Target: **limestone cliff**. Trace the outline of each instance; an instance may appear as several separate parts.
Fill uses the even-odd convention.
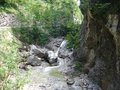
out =
[[[118,7],[120,3],[120,0],[116,1],[117,0],[94,0],[90,0],[87,8],[83,10],[84,18],[81,28],[80,35],[80,43],[76,53],[77,53],[77,59],[84,65],[83,70],[83,72],[88,74],[88,75],[95,83],[99,84],[102,89],[103,90],[120,90],[120,12],[119,14],[120,8]],[[97,8],[98,12],[96,11],[96,7],[92,7],[96,5],[96,4],[102,7],[102,5],[106,6],[106,7],[101,9]],[[84,1],[85,0],[83,0],[80,2]],[[87,2],[83,2],[85,3]]]

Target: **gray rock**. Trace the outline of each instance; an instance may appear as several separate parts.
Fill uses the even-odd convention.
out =
[[[53,87],[53,90],[69,90],[69,88],[67,84],[64,82],[60,81],[56,83],[55,83]]]
[[[75,79],[69,79],[71,78],[67,79],[67,84],[69,85],[73,85],[75,81],[73,80]]]
[[[46,67],[50,66],[50,64],[44,61],[42,61],[41,65],[42,67]]]
[[[8,13],[10,14],[6,13],[0,13],[0,26],[2,27],[6,26],[10,26],[11,27],[12,26],[13,27],[17,26],[15,27],[20,27],[21,25],[20,21],[18,21],[16,16],[17,15],[13,14]]]
[[[27,60],[27,65],[38,66],[40,66],[42,61],[42,59],[36,56],[32,55],[33,56],[29,56]]]
[[[58,52],[58,57],[65,59],[66,58],[72,59],[72,52],[71,52],[67,49],[60,49],[59,54]]]
[[[50,58],[49,61],[50,65],[51,64],[57,63],[57,58]]]
[[[20,63],[19,66],[20,69],[28,70],[27,66],[23,63]]]
[[[62,44],[63,38],[50,38],[51,40],[49,41],[52,41],[45,46],[45,47],[50,50],[55,51],[59,48],[57,47],[60,47],[61,42]]]
[[[33,49],[32,52],[33,50],[33,54],[41,58],[47,58],[48,56],[48,54],[43,52],[38,49]]]
[[[56,66],[60,63],[57,62],[56,63],[52,63],[51,66]]]

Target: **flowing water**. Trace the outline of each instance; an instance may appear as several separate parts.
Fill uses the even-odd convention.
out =
[[[87,75],[82,74],[79,76],[74,76],[71,74],[70,73],[75,71],[74,68],[73,60],[74,60],[72,55],[73,51],[71,51],[68,49],[67,48],[67,40],[63,40],[59,47],[58,46],[57,50],[53,51],[51,50],[47,50],[48,54],[49,57],[52,58],[57,58],[58,65],[56,66],[50,66],[44,67],[40,66],[32,67],[30,71],[32,73],[28,75],[28,78],[29,82],[25,84],[21,90],[101,90],[96,86],[98,85],[95,85],[88,80]],[[35,45],[34,48],[36,48]],[[61,56],[61,57],[58,56],[62,55]]]
[[[63,59],[59,58],[58,56],[60,49],[64,49],[67,44],[67,40],[64,40],[61,44],[60,46],[55,53],[53,51],[49,51],[51,52],[50,55],[52,57],[54,57],[58,59],[58,65],[57,66],[47,67],[44,69],[44,72],[49,72],[53,69],[57,69],[63,65],[64,65],[64,63]]]

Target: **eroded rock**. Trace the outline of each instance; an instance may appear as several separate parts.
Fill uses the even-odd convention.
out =
[[[32,55],[33,56],[29,56],[27,59],[27,63],[25,64],[35,66],[40,66],[41,65],[42,59],[36,56]]]

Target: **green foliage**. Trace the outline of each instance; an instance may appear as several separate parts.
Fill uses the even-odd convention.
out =
[[[79,8],[75,0],[27,0],[29,1],[23,0],[6,0],[8,6],[9,4],[10,6],[11,7],[16,6],[15,9],[16,9],[20,12],[18,14],[18,18],[22,23],[22,27],[26,27],[26,28],[19,29],[17,35],[15,29],[15,35],[17,36],[21,35],[19,37],[21,41],[29,43],[36,43],[41,45],[42,44],[44,45],[48,40],[48,36],[44,31],[51,35],[52,36],[56,37],[59,36],[66,36],[67,34],[68,33],[73,32],[71,33],[76,32],[75,30],[77,25],[79,26],[82,20],[82,18],[83,18]],[[76,21],[73,19],[76,18],[78,19],[78,21]],[[31,29],[27,27],[32,27]],[[37,28],[39,27],[40,29]],[[5,5],[4,7],[6,7]],[[39,21],[39,25],[38,23]],[[18,34],[19,32],[19,35]]]
[[[95,20],[96,18],[98,22],[99,19],[100,23],[106,23],[108,19],[108,15],[111,14],[119,14],[120,10],[119,4],[120,6],[120,0],[116,1],[117,0],[93,0],[95,1],[89,0],[81,0],[81,6],[80,7],[82,11],[85,16],[87,15],[91,16],[92,14],[92,16]],[[88,11],[90,11],[90,13],[91,15],[89,15]],[[104,22],[101,22],[102,21]]]
[[[81,64],[78,59],[77,61],[76,59],[75,66],[76,71],[77,70],[81,70],[83,66]]]
[[[20,6],[25,7],[21,9],[21,12],[24,12],[22,16],[21,15],[21,20],[25,21],[26,22],[27,20],[27,25],[32,25],[34,26],[38,24],[35,22],[39,22],[43,29],[48,30],[49,33],[54,36],[65,35],[69,31],[67,30],[65,29],[67,28],[71,29],[72,28],[68,25],[71,23],[75,23],[73,16],[73,14],[78,18],[79,18],[80,21],[82,19],[81,15],[82,16],[78,6],[77,6],[75,1],[73,0],[45,0],[46,1],[42,0],[30,1],[30,0],[26,2],[27,1],[21,0],[22,1],[22,5]],[[75,24],[80,24],[78,23],[77,23]],[[73,24],[71,25],[76,25],[74,24]]]
[[[24,43],[33,44],[43,45],[47,43],[48,42],[48,38],[49,38],[48,34],[47,34],[41,30],[38,29],[40,28],[35,27],[27,28],[29,27],[25,28],[26,27],[22,28],[13,28],[13,32],[16,37]]]
[[[20,43],[17,39],[13,36],[11,28],[0,28],[0,58],[1,56],[0,61],[0,90],[12,90],[13,86],[14,85],[17,83],[12,84],[14,83],[10,83],[13,81],[10,80],[10,76],[14,74],[15,75],[16,75],[18,70],[17,65],[17,64],[21,57],[20,56],[18,52],[17,53],[17,48],[20,47],[21,44]]]
[[[68,48],[77,48],[79,44],[79,39],[80,29],[80,25],[74,25],[76,26],[71,28],[73,29],[68,33],[67,32],[66,38],[68,41]]]
[[[89,0],[81,0],[81,4],[80,7],[83,13],[86,12],[89,6]]]
[[[94,16],[95,17],[99,17],[97,18],[102,17],[107,17],[109,13],[110,14],[114,14],[117,13],[118,14],[120,10],[119,4],[120,6],[120,1],[112,0],[93,0],[95,1],[89,0],[81,0],[81,10],[82,8],[83,12],[86,12],[88,9],[91,10],[91,11]]]
[[[100,3],[96,3],[96,4],[93,5],[95,6],[91,5],[91,11],[92,11],[94,15],[103,16],[104,15],[105,17],[109,11],[110,7],[110,3],[103,3],[105,4]],[[105,14],[103,14],[103,13],[104,13]]]
[[[68,33],[66,37],[66,38],[68,41],[68,48],[77,48],[79,43],[79,41],[78,37],[79,33],[78,32],[76,33]]]
[[[13,13],[17,13],[18,11],[17,12],[18,9],[16,5],[11,3],[7,3],[0,5],[0,12]]]

